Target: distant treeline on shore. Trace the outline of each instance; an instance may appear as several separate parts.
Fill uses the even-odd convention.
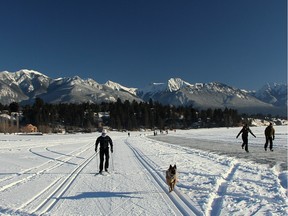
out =
[[[37,126],[43,133],[47,130],[53,131],[63,127],[67,131],[81,130],[89,132],[105,127],[118,130],[161,129],[184,129],[206,127],[229,127],[238,126],[245,121],[247,122],[250,116],[243,114],[240,115],[235,109],[212,109],[200,110],[196,109],[191,106],[187,107],[180,106],[178,107],[160,104],[151,100],[148,102],[124,101],[123,103],[119,98],[115,103],[111,103],[92,104],[88,103],[76,104],[46,104],[41,98],[36,98],[34,104],[22,106],[14,102],[6,106],[0,104],[0,113],[6,112],[12,116],[12,112],[16,116],[19,122],[18,127],[22,125],[31,124]],[[268,117],[258,114],[258,118],[266,118]]]

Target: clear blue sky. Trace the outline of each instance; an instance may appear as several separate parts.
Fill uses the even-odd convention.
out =
[[[173,77],[178,77],[190,83],[218,81],[236,87],[251,90],[258,89],[267,82],[287,83],[287,0],[131,0],[0,0],[0,71],[6,70],[13,72],[22,69],[33,69],[53,78],[79,76],[83,78],[92,78],[101,84],[111,80],[129,87],[143,87],[152,82],[164,82]]]

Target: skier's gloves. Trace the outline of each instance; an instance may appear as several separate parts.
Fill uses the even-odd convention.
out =
[[[97,149],[95,149],[96,154],[97,153]]]

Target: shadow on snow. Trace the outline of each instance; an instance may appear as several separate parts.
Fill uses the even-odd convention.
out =
[[[62,199],[79,199],[96,198],[106,198],[110,197],[110,198],[114,197],[119,198],[136,198],[140,199],[143,197],[135,196],[135,195],[140,193],[138,192],[114,192],[104,191],[100,191],[98,192],[84,192],[74,196],[64,197],[59,198]]]

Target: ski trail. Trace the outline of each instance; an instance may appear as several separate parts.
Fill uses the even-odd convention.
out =
[[[56,161],[63,162],[69,155],[71,158],[76,156],[72,154],[74,154],[76,152],[78,153],[80,149],[81,151],[79,152],[83,152],[82,151],[81,149],[84,147],[82,147],[79,148],[72,151],[67,154],[63,154],[60,156],[56,158],[48,158],[50,159],[46,162],[37,166],[31,167],[15,174],[5,177],[0,179],[0,183],[4,181],[10,180],[16,176],[18,176],[29,173],[30,172],[34,172],[34,170],[41,169],[42,165],[44,167],[46,165],[52,162]],[[32,151],[32,148],[30,148],[29,151],[30,152],[34,154],[36,153]],[[87,149],[85,148],[91,144],[88,144],[84,146],[85,149]],[[49,151],[53,152],[47,148],[44,148],[48,151]],[[40,155],[38,154],[38,156],[42,156]]]
[[[153,183],[151,185],[151,177],[150,173],[143,169],[143,165],[135,155],[131,148],[123,140],[123,143],[127,149],[129,149],[133,158],[133,162],[136,168],[141,170],[140,173],[136,174],[137,176],[142,175],[141,179],[142,181],[145,175],[149,180],[149,182],[145,181],[141,183],[142,187],[139,188],[139,185],[135,184],[135,179],[126,178],[131,174],[120,172],[114,173],[120,175],[118,178],[122,178],[127,179],[124,181],[128,181],[126,184],[130,185],[126,190],[120,187],[119,191],[133,191],[132,194],[135,193],[140,195],[143,194],[154,193],[153,198],[155,195],[165,203],[166,208],[168,207],[173,213],[172,215],[179,215],[181,214],[178,209],[174,207],[173,203],[166,198],[166,194],[161,187],[160,189],[158,184],[155,185],[154,181],[152,180]],[[153,203],[151,209],[146,209],[148,208],[143,207],[143,199],[139,198],[142,196],[139,196],[137,200],[135,197],[129,197],[125,200],[120,202],[115,202],[116,207],[112,207],[110,211],[102,211],[100,215],[143,215],[141,214],[148,215],[155,215],[154,208],[158,209],[164,208],[157,201]],[[141,191],[140,188],[146,188],[146,190]],[[114,187],[112,191],[117,190]],[[121,182],[119,186],[123,185]],[[172,204],[173,208],[170,207]],[[135,213],[135,208],[137,210]],[[124,192],[124,194],[126,193],[128,192]]]
[[[244,162],[244,163],[236,158],[230,157],[223,157],[212,152],[208,152],[188,147],[185,147],[174,144],[168,144],[164,142],[158,141],[153,140],[153,143],[163,145],[163,147],[180,150],[184,150],[182,157],[184,158],[187,153],[201,158],[218,164],[222,166],[222,172],[214,177],[215,180],[211,187],[206,190],[210,192],[204,197],[207,198],[204,203],[201,199],[197,199],[204,204],[202,204],[201,208],[206,215],[210,215],[215,216],[224,215],[224,211],[229,211],[226,206],[233,199],[237,202],[234,197],[234,192],[232,191],[227,192],[228,190],[233,188],[238,187],[241,182],[239,184],[238,173],[244,175],[240,173],[246,172],[249,173],[249,178],[258,178],[257,169],[253,169]],[[254,195],[254,198],[259,200],[259,202],[253,206],[246,205],[249,206],[249,214],[252,215],[257,215],[264,214],[264,211],[266,211],[267,206],[261,202],[266,199],[268,203],[272,205],[276,204],[277,209],[273,209],[274,212],[282,212],[285,207],[283,206],[287,206],[287,200],[282,197],[287,197],[287,187],[285,187],[285,183],[281,182],[281,178],[278,172],[274,170],[273,172],[267,176],[263,177],[263,183],[261,178],[259,182],[255,181],[255,187],[260,187],[265,182],[265,178],[269,177],[269,175],[278,176],[278,180],[271,182],[272,187],[278,191],[279,195],[275,195],[273,199],[266,195],[263,196],[259,195]],[[183,185],[184,190],[192,186],[193,185]],[[151,139],[148,136],[146,139],[147,140]],[[191,162],[187,159],[187,164]],[[243,181],[249,181],[248,178]],[[247,201],[244,201],[244,206]]]
[[[46,162],[38,166],[36,166],[32,168],[27,169],[15,175],[9,176],[3,179],[1,179],[0,183],[4,183],[7,182],[11,180],[13,181],[0,186],[0,192],[1,192],[8,189],[12,187],[26,182],[32,179],[36,176],[43,173],[53,170],[74,158],[91,148],[91,144],[88,144],[85,148],[80,151],[79,150],[79,149],[73,151],[67,156],[63,156],[63,155],[55,159],[51,158]],[[22,175],[31,173],[32,172],[34,173],[27,176],[22,177]],[[79,151],[76,155],[73,155],[73,153]],[[12,179],[19,178],[21,179],[16,180]],[[32,149],[28,150],[33,153]]]
[[[105,211],[103,211],[103,215],[120,215],[124,214],[125,215],[129,215],[128,212],[130,209],[130,212],[133,205],[134,207],[135,203],[131,201],[132,199],[133,198],[129,198],[119,204],[115,204],[118,205],[109,212],[110,213],[105,213]],[[115,190],[123,183],[121,183],[119,184],[112,189],[111,192],[117,191]]]
[[[177,150],[185,150],[185,154],[194,155],[198,156],[199,157],[219,164],[224,166],[225,167],[230,168],[215,182],[217,183],[213,186],[214,190],[208,197],[207,206],[203,211],[205,212],[205,215],[214,215],[218,216],[221,212],[221,208],[223,204],[223,200],[227,191],[228,185],[229,187],[229,182],[232,181],[234,175],[238,168],[240,164],[232,159],[219,160],[218,156],[212,153],[199,150],[193,149],[171,144],[164,143],[160,141],[158,141],[152,140],[146,137],[145,136],[144,140],[157,144],[159,144],[166,147],[169,146],[169,148]],[[176,194],[177,192],[179,190],[176,190]]]
[[[37,199],[43,195],[46,191],[48,191],[58,183],[61,179],[61,177],[56,179],[55,179],[52,183],[42,190],[37,194],[25,203],[21,205],[21,206],[16,209],[16,212],[21,212],[21,209],[23,209],[32,203]]]
[[[230,182],[233,180],[233,177],[237,170],[239,166],[239,163],[234,164],[232,161],[230,169],[218,180],[216,185],[215,188],[215,192],[211,194],[207,204],[207,209],[205,215],[211,215],[216,216],[220,215],[222,207],[224,197],[226,194],[229,183]]]
[[[194,206],[190,199],[183,196],[180,194],[182,193],[175,189],[175,193],[170,193],[167,195],[168,191],[165,178],[158,170],[157,172],[157,168],[154,168],[148,160],[144,158],[145,156],[140,150],[135,147],[134,147],[126,140],[125,142],[130,148],[134,153],[139,161],[144,167],[151,175],[158,185],[165,193],[167,197],[166,199],[167,199],[171,200],[179,211],[184,215],[203,215],[203,213],[198,210]]]
[[[52,209],[58,201],[59,199],[64,193],[72,184],[77,177],[81,172],[92,160],[96,155],[97,154],[93,154],[84,161],[73,170],[69,175],[65,177],[61,183],[57,185],[57,187],[44,198],[40,204],[39,204],[31,211],[28,213],[32,214],[36,213],[41,215],[44,214]],[[54,188],[50,186],[54,186],[52,182],[52,184],[46,188],[47,189]],[[34,201],[38,197],[40,196],[38,195],[34,197]],[[59,181],[55,180],[55,184]],[[45,189],[44,188],[43,192],[47,191]],[[31,200],[30,203],[32,202]]]

